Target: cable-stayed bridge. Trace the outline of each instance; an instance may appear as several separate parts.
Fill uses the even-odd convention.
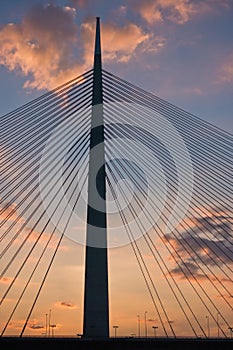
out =
[[[47,292],[46,287],[63,241],[67,238],[85,247],[85,269],[83,327],[83,338],[109,338],[110,324],[108,257],[112,248],[128,246],[146,291],[142,297],[150,299],[154,317],[153,329],[160,337],[172,339],[181,337],[231,339],[233,330],[232,309],[232,271],[233,263],[232,242],[232,161],[233,135],[161,99],[102,69],[99,20],[97,22],[94,68],[6,115],[1,118],[1,143],[0,248],[1,270],[1,336],[15,335],[21,337],[29,335],[37,304],[42,305]],[[136,332],[133,337],[149,337],[147,311],[140,316],[135,305]],[[51,323],[41,325],[45,336],[51,335],[50,331]],[[13,329],[14,321],[20,318],[21,322]],[[83,288],[74,284],[73,289]]]

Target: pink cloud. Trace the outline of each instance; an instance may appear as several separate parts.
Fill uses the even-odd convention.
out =
[[[53,5],[41,6],[43,5],[36,5],[26,14],[21,23],[16,24],[11,23],[3,27],[0,31],[0,64],[4,65],[11,71],[15,71],[25,77],[26,81],[23,86],[30,89],[35,88],[39,90],[44,89],[51,89],[91,68],[93,63],[94,33],[95,35],[95,20],[89,18],[81,25],[80,36],[78,36],[78,27],[75,22],[76,18],[76,10],[71,7],[60,7]],[[134,57],[139,47],[143,51],[160,50],[164,43],[164,39],[160,37],[157,38],[154,34],[146,32],[138,25],[128,22],[122,26],[116,24],[102,23],[102,45],[104,53],[104,60],[125,63],[126,63]],[[126,7],[122,7],[121,11],[126,12]]]
[[[145,20],[150,24],[165,21],[163,20],[168,19],[176,23],[182,24],[188,21],[191,15],[196,12],[192,1],[188,0],[144,0],[135,2],[129,1],[129,2],[135,9],[136,11],[140,13],[141,17]]]
[[[25,324],[25,320],[21,319],[15,319],[15,320],[9,323],[8,327],[15,330],[21,330],[23,325]]]
[[[17,206],[15,203],[11,204],[6,203],[5,206],[1,207],[0,208],[0,221],[13,221],[24,222],[24,220],[23,218],[19,218],[19,214],[17,212]]]
[[[142,30],[142,28],[134,23],[129,22],[123,26],[119,26],[115,24],[105,23],[102,24],[102,45],[104,61],[112,61],[117,62],[126,63],[134,57],[136,53],[136,50],[140,47],[142,51],[151,50],[157,50],[161,49],[164,45],[164,39],[161,37],[157,37]],[[84,60],[90,62],[92,59],[93,43],[95,28],[95,24],[93,20],[89,20],[82,24],[82,31],[83,41],[85,44],[85,50],[86,56]]]
[[[74,53],[73,47],[77,44],[77,27],[74,20],[76,14],[74,9],[69,7],[58,7],[54,5],[43,6],[41,5],[36,5],[27,13],[20,24],[11,23],[2,28],[0,32],[0,64],[4,65],[11,71],[17,71],[28,78],[24,86],[28,88],[47,89],[51,89],[68,79],[73,77],[81,72],[82,65],[77,62],[77,58]]]
[[[24,87],[30,89],[35,88],[39,90],[46,89],[50,90],[70,79],[81,74],[92,67],[95,29],[95,18],[87,18],[79,29],[76,23],[76,8],[69,6],[61,7],[53,5],[44,6],[40,4],[33,7],[24,17],[21,23],[11,23],[2,27],[0,31],[0,64],[4,65],[11,71],[17,72],[26,78]],[[196,2],[189,0],[128,0],[123,4],[119,4],[112,12],[117,11],[118,17],[124,18],[124,25],[102,22],[102,38],[103,58],[104,62],[116,62],[124,64],[139,58],[141,55],[160,52],[166,45],[166,39],[142,26],[129,21],[125,22],[125,14],[132,12],[138,14],[149,24],[159,23],[168,20],[178,24],[186,23],[195,16],[222,8],[227,9],[228,1],[210,0]],[[227,61],[222,68],[222,81],[233,81],[232,61]],[[82,9],[87,11],[91,5],[90,1],[74,1],[72,5],[78,8],[82,5]],[[201,95],[202,91],[196,86],[183,93]]]
[[[21,245],[25,239],[26,244],[32,245],[36,242],[36,244],[44,247],[47,243],[51,237],[52,233],[50,232],[42,232],[38,230],[34,229],[34,231],[30,226],[26,226],[21,230],[22,224],[25,225],[26,217],[20,216],[17,210],[17,205],[18,204],[14,203],[10,205],[7,202],[4,206],[0,207],[0,222],[4,220],[4,225],[8,226],[8,224],[12,225],[11,229],[5,239],[5,241],[12,239],[12,235],[14,235],[13,244],[16,245]],[[59,238],[55,232],[52,238],[49,243],[47,249],[56,250]],[[70,251],[70,246],[63,242],[58,249],[65,252]],[[6,277],[2,277],[1,282],[8,283],[11,281]]]
[[[183,24],[189,21],[193,16],[202,14],[211,13],[218,13],[219,8],[228,9],[230,5],[228,0],[203,0],[201,1],[185,0],[128,0],[128,2],[133,9],[141,15],[141,16],[147,23],[152,24],[162,22],[168,20],[177,24]]]
[[[6,284],[10,284],[13,279],[13,278],[5,276],[3,276],[1,277],[0,275],[0,283]]]

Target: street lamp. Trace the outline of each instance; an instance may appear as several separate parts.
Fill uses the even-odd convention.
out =
[[[207,329],[208,339],[210,336],[210,329],[209,320],[209,316],[206,316],[207,324]]]
[[[140,315],[137,315],[138,321],[138,337],[140,337]]]
[[[45,335],[47,336],[48,335],[47,333],[48,325],[48,321],[47,323],[48,319],[47,321],[48,316],[47,312],[45,316],[46,316],[46,328]]]
[[[116,337],[116,331],[118,327],[119,329],[119,326],[115,325],[113,327],[115,331],[115,339]]]
[[[48,323],[49,333],[48,335],[50,336],[50,330],[51,316],[51,308],[49,311],[49,319]]]
[[[54,335],[54,328],[56,328],[56,324],[51,324],[50,326],[52,329],[52,338]]]
[[[147,337],[147,320],[146,316],[147,312],[146,310],[144,315],[145,317],[145,337]]]
[[[158,329],[158,326],[152,326],[152,327],[154,330],[154,336],[156,339],[156,329]]]

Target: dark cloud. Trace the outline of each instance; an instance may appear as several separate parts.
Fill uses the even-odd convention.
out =
[[[73,303],[65,301],[59,301],[61,302],[57,302],[56,305],[56,306],[64,308],[75,309],[77,308],[77,305]]]
[[[195,223],[195,226],[190,226],[190,228],[179,233],[175,232],[164,237],[172,244],[176,251],[183,260],[175,267],[170,271],[173,273],[181,276],[182,277],[187,276],[189,277],[194,276],[200,278],[205,278],[205,276],[202,272],[200,267],[206,266],[210,269],[217,266],[222,267],[233,263],[233,249],[232,251],[233,241],[232,231],[233,225],[233,219],[230,213],[224,212],[226,213],[216,211],[207,216],[194,217],[190,219]]]
[[[200,279],[206,278],[206,276],[201,273],[199,273],[199,269],[198,266],[193,263],[189,261],[185,261],[187,262],[182,262],[178,264],[180,265],[171,270],[172,274],[181,275],[179,276],[183,279],[189,278],[189,279],[194,277]]]

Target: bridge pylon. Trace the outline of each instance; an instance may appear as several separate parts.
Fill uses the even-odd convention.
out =
[[[83,338],[109,338],[109,313],[108,290],[108,262],[107,239],[106,202],[105,163],[104,138],[103,103],[102,80],[101,44],[100,35],[100,20],[97,16],[96,23],[96,30],[94,60],[92,104],[92,113],[90,143],[89,169],[88,190],[87,224],[86,235],[85,277],[84,302],[84,313]]]

